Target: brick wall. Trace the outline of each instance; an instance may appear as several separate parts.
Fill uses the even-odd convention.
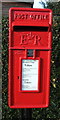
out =
[[[29,3],[19,2],[3,2],[2,5],[2,16],[8,16],[9,8],[14,7],[20,7],[31,8],[32,4],[33,3]]]

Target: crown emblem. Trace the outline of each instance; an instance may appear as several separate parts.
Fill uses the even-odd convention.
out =
[[[25,34],[27,33],[25,33],[21,35],[21,43],[19,44],[25,44],[32,43],[32,40],[34,45],[35,45],[39,43],[40,43],[41,38],[40,35],[34,34],[31,32],[29,33]]]

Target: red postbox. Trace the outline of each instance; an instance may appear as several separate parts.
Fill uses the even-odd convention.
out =
[[[52,12],[50,9],[46,9],[20,8],[11,8],[9,12],[9,68],[8,92],[8,99],[9,107],[12,108],[39,108],[48,107],[49,103],[49,98],[50,80],[50,68],[51,52],[51,48],[52,34],[51,30],[52,22]]]

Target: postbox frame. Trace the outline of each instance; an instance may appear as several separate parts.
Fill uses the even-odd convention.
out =
[[[52,44],[51,46],[52,42],[52,35],[51,31],[52,21],[52,11],[49,9],[40,9],[26,8],[10,8],[9,13],[9,55],[8,70],[9,70],[8,75],[8,104],[10,108],[39,108],[48,107],[49,103],[50,88],[50,64],[51,54]],[[49,36],[49,42],[48,47],[39,47],[41,48],[37,47],[35,48],[33,47],[34,50],[38,50],[43,51],[41,50],[46,51],[50,51],[47,53],[48,57],[47,55],[48,59],[47,57],[48,62],[47,66],[48,68],[47,72],[48,76],[47,75],[48,80],[47,82],[48,86],[46,88],[48,92],[46,94],[46,90],[45,93],[41,93],[44,94],[41,96],[46,95],[45,98],[46,96],[45,100],[46,98],[46,103],[43,102],[40,104],[41,103],[37,104],[38,103],[34,104],[29,104],[31,103],[27,104],[27,102],[25,105],[26,99],[23,105],[21,102],[20,104],[16,104],[12,101],[14,101],[12,97],[10,96],[12,95],[11,90],[11,75],[12,67],[11,69],[12,55],[12,51],[17,50],[22,50],[20,49],[24,50],[25,49],[24,48],[20,46],[21,47],[17,46],[12,46],[12,40],[11,42],[12,38],[12,35],[11,37],[13,29],[14,25],[15,25],[19,25],[19,24],[18,22],[15,24],[16,23],[12,21],[12,15],[13,11],[17,10],[15,11],[21,11],[26,12],[24,11],[30,12],[30,11],[34,13],[35,12],[40,12],[38,11],[43,12],[41,11],[46,12],[50,13],[49,14],[49,23],[45,25],[45,26],[49,27],[49,31],[48,32],[50,31]],[[36,93],[37,97],[40,91],[40,84],[38,86],[38,91],[30,90],[32,91],[28,90],[27,91],[25,90],[20,90],[18,91],[22,94],[26,94],[24,93],[30,94],[31,92],[31,96],[33,94],[35,95]],[[41,59],[37,57],[35,57],[35,53],[33,57],[27,57],[25,54],[25,57],[19,58],[19,62],[20,62],[22,66],[22,60],[25,59],[27,60],[32,58],[32,60],[39,60],[40,64],[39,62],[39,66],[41,67],[41,61],[40,63]],[[22,67],[21,65],[20,71],[20,75],[22,75]],[[32,22],[29,21],[29,25],[26,26],[32,26]],[[25,48],[27,51],[27,49],[31,49],[29,46]],[[25,27],[26,25],[26,23],[24,23],[23,26]],[[35,24],[35,26],[39,26],[39,24]],[[40,80],[38,78],[38,83],[40,83]],[[41,68],[40,69],[39,67],[38,71],[41,71]],[[22,80],[20,77],[20,82],[21,83],[21,79]],[[22,25],[21,23],[20,26],[22,26]],[[21,84],[20,83],[20,85],[21,88]],[[33,25],[34,27],[34,22]],[[44,27],[44,22],[43,25]],[[40,95],[39,98],[40,100]],[[30,103],[30,100],[29,101]]]

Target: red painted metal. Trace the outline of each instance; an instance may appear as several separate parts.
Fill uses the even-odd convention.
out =
[[[49,99],[50,83],[50,68],[51,52],[52,34],[51,30],[52,22],[52,11],[49,9],[42,9],[24,8],[11,8],[9,11],[9,62],[8,79],[8,103],[10,108],[39,108],[48,107],[49,103]],[[22,90],[22,60],[38,60],[38,90]],[[29,57],[27,53],[28,53],[28,49],[32,49],[33,51],[33,56],[31,56]]]

